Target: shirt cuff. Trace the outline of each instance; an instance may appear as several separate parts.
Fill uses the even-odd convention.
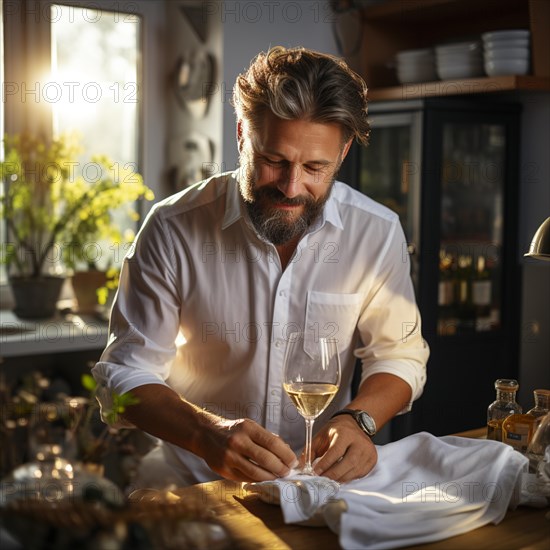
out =
[[[148,384],[157,384],[168,386],[164,380],[158,376],[152,373],[138,369],[134,369],[127,367],[105,362],[99,362],[93,367],[91,372],[97,384],[97,390],[96,394],[100,407],[101,417],[104,422],[116,428],[127,427],[134,427],[132,424],[117,415],[112,415],[113,407],[113,394],[121,395],[129,392],[137,387]],[[117,419],[113,422],[113,416]]]
[[[397,414],[403,414],[411,411],[413,402],[421,396],[426,380],[426,370],[424,366],[409,362],[402,362],[398,363],[392,362],[380,362],[367,367],[366,372],[364,371],[362,375],[360,385],[371,376],[375,374],[382,373],[391,374],[405,381],[411,388],[411,398]]]

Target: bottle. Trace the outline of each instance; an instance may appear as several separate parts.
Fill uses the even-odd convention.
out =
[[[525,414],[512,414],[505,419],[502,426],[503,442],[508,444],[520,452],[525,453],[542,418],[549,412],[550,394],[550,390],[534,390],[535,406]]]
[[[502,442],[511,446],[516,450],[522,453],[526,453],[528,445],[534,434],[535,420],[534,416],[527,414],[511,414],[502,421]]]
[[[456,330],[456,321],[454,309],[454,275],[453,270],[454,260],[453,256],[448,254],[443,247],[440,251],[439,271],[438,300],[439,311],[438,316],[438,334],[446,336],[454,334]]]
[[[458,282],[456,287],[457,293],[456,299],[459,322],[458,325],[462,332],[471,333],[474,329],[474,312],[472,300],[472,277],[473,273],[472,266],[472,255],[460,255],[458,259],[458,268],[457,272],[458,278]]]
[[[487,413],[487,439],[499,441],[502,441],[502,424],[505,418],[512,414],[522,414],[522,407],[516,401],[516,394],[519,388],[518,382],[513,379],[498,379],[495,381],[496,399],[488,408]]]
[[[489,271],[486,265],[486,260],[484,256],[480,255],[477,259],[477,263],[474,277],[471,288],[472,294],[472,301],[475,311],[475,326],[477,332],[491,330],[491,313],[492,291],[492,283]]]
[[[535,423],[537,427],[541,421],[543,416],[550,412],[550,390],[544,389],[538,389],[533,391],[534,395],[535,406],[526,413],[533,416],[537,419]]]
[[[545,459],[546,448],[550,445],[550,412],[537,418],[539,424],[528,447],[526,454],[529,460],[529,469],[530,473],[538,473],[542,462],[543,469],[546,464]]]

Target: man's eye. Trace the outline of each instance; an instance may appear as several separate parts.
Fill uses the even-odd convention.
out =
[[[280,160],[268,159],[270,158],[264,158],[264,161],[268,164],[272,166],[282,166],[284,163],[284,161]]]
[[[322,171],[324,167],[322,166],[314,165],[316,166],[306,165],[305,167],[306,171],[310,172],[311,173],[318,173]]]

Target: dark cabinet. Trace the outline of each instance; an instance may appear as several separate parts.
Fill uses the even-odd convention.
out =
[[[391,425],[392,440],[424,429],[439,436],[485,425],[487,405],[494,399],[494,379],[504,377],[517,378],[518,370],[520,284],[517,235],[518,174],[520,106],[481,97],[465,99],[429,99],[411,102],[372,103],[370,107],[372,129],[371,142],[367,148],[357,147],[351,151],[342,168],[341,179],[399,213],[407,237],[416,294],[423,321],[423,333],[431,348],[428,370],[428,380],[423,396],[415,403],[412,413],[396,418]]]

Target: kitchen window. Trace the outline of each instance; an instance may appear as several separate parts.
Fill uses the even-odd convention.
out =
[[[82,149],[81,161],[74,172],[91,177],[93,170],[83,173],[91,156],[97,154],[105,155],[113,160],[113,171],[129,167],[141,172],[140,160],[141,144],[140,126],[142,97],[141,72],[141,18],[136,14],[99,9],[104,6],[124,7],[115,2],[80,2],[76,5],[55,3],[50,0],[26,1],[1,0],[5,38],[2,112],[0,123],[2,133],[17,134],[25,130],[52,135],[75,131],[79,136]],[[101,243],[106,250],[97,265],[104,268],[106,263],[120,260],[125,250],[109,250],[109,243]],[[115,213],[115,222],[120,228],[135,229],[135,222],[123,212]],[[0,283],[6,283],[6,272],[2,265],[0,275]],[[0,243],[6,241],[5,228],[0,229]]]

